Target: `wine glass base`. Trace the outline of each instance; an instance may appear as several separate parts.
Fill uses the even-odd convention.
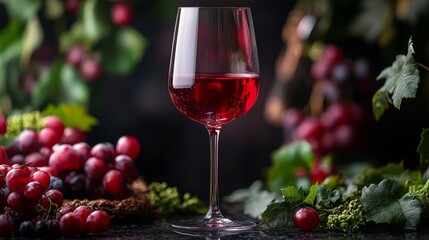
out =
[[[207,220],[203,218],[195,218],[181,221],[170,225],[172,226],[174,232],[181,234],[193,236],[217,236],[219,237],[224,236],[241,233],[250,230],[256,226],[256,223],[251,221],[237,220],[231,220],[227,218],[213,218]]]

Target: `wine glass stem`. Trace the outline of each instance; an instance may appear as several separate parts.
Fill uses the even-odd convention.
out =
[[[210,190],[209,209],[207,213],[204,218],[207,220],[217,218],[222,218],[224,217],[220,211],[219,202],[218,176],[218,144],[219,140],[220,128],[206,128],[208,129],[210,144]]]

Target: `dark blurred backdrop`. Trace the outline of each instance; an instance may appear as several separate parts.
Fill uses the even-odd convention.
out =
[[[100,119],[100,124],[89,134],[90,144],[104,141],[115,142],[122,134],[134,134],[141,142],[142,150],[138,165],[141,173],[148,182],[157,181],[164,181],[173,186],[177,186],[181,192],[189,192],[198,196],[207,202],[209,193],[209,144],[207,131],[204,127],[180,114],[170,100],[167,89],[167,77],[175,17],[175,14],[163,21],[139,15],[139,21],[133,22],[148,39],[149,45],[142,61],[131,76],[119,78],[103,78],[101,95],[93,100],[92,114]],[[235,189],[247,187],[255,180],[263,178],[265,169],[271,164],[270,154],[281,144],[281,129],[269,125],[263,118],[264,102],[273,81],[275,60],[282,47],[281,30],[288,13],[294,5],[294,1],[267,0],[263,1],[238,1],[221,0],[217,1],[179,1],[178,6],[251,6],[257,41],[260,63],[261,86],[258,101],[248,114],[224,126],[220,135],[219,183],[221,196],[229,195]]]

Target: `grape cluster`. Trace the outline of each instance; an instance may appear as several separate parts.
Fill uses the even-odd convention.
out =
[[[327,228],[331,230],[335,230],[345,232],[356,232],[362,229],[366,224],[366,220],[363,215],[363,207],[360,199],[354,199],[344,204],[339,206],[336,213],[330,214],[328,217]]]
[[[323,49],[321,55],[311,67],[311,75],[313,78],[314,83],[323,86],[323,93],[325,97],[329,102],[333,102],[348,99],[353,99],[359,96],[370,96],[374,90],[374,75],[368,58],[362,57],[351,59],[339,46],[332,44],[327,44]]]

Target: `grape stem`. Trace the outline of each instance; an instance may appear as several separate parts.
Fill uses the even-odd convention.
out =
[[[418,65],[425,70],[429,72],[429,67],[426,66],[418,62],[417,63]]]

